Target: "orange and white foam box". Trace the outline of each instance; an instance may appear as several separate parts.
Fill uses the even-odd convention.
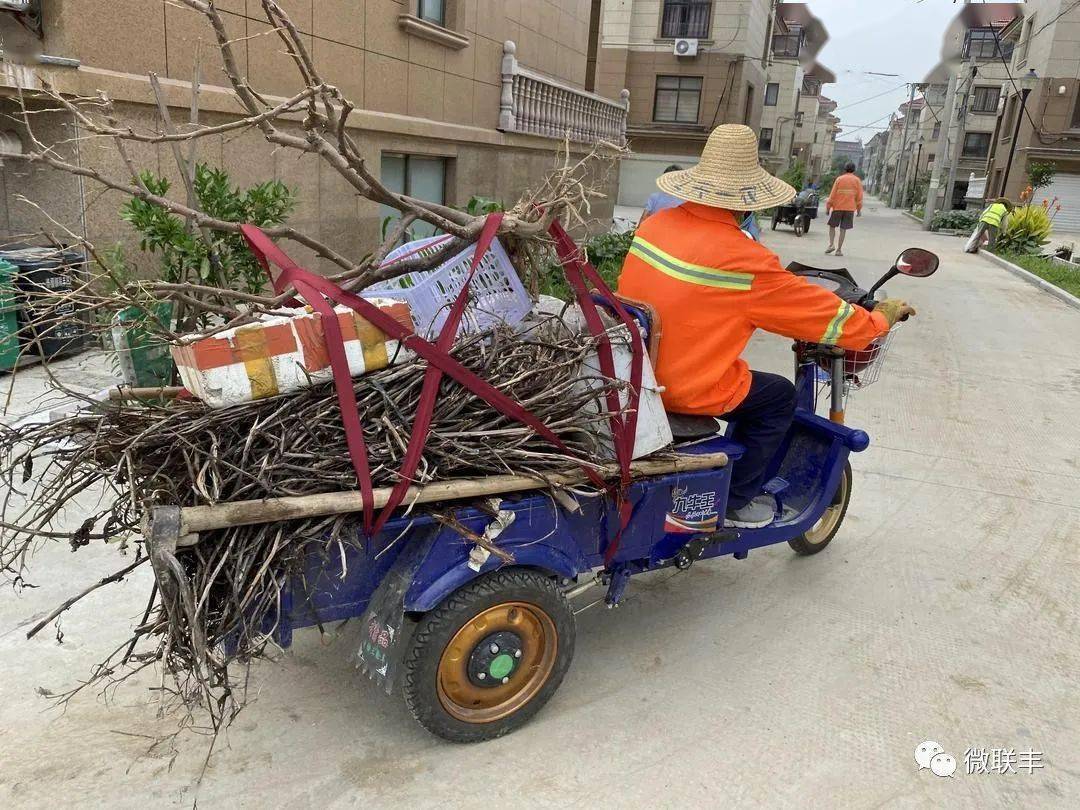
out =
[[[192,395],[213,407],[222,407],[274,396],[332,379],[333,375],[325,339],[321,315],[308,308],[284,310],[288,314],[269,316],[257,323],[234,328],[209,337],[197,338],[171,347],[184,386]],[[378,328],[349,308],[335,307],[351,375],[358,376],[410,358],[411,354]],[[390,299],[369,299],[372,303],[410,329],[413,325],[408,304]]]

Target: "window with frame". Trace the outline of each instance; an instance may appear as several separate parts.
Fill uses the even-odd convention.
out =
[[[772,42],[773,57],[784,58],[798,58],[800,54],[803,37],[802,31],[795,33],[774,35]]]
[[[1080,130],[1080,86],[1077,87],[1077,97],[1075,102],[1071,121],[1070,128],[1076,130]]]
[[[772,151],[774,132],[774,128],[761,128],[759,135],[759,150],[767,152]]]
[[[1002,120],[1002,140],[1008,140],[1012,138],[1014,129],[1016,125],[1016,117],[1018,113],[1019,98],[1019,94],[1011,94],[1006,103],[1005,113]]]
[[[448,160],[446,158],[386,152],[382,154],[380,180],[392,192],[439,204],[446,204],[446,177]],[[434,236],[435,228],[427,223],[415,222],[402,241]],[[387,223],[388,231],[401,216],[397,209],[383,205],[380,211],[380,220]]]
[[[991,133],[966,133],[961,156],[968,157],[982,158],[988,156],[991,140]]]
[[[1035,19],[1035,15],[1033,14],[1025,20],[1021,40],[1019,46],[1016,50],[1016,62],[1018,66],[1023,65],[1028,57],[1030,42],[1033,35]]]
[[[970,58],[981,60],[1008,59],[1012,56],[1013,46],[1012,42],[1001,41],[997,32],[993,27],[971,28],[966,35],[963,55],[965,59]]]
[[[818,95],[820,91],[821,85],[820,81],[812,77],[805,77],[803,83],[803,94],[807,96],[814,97]]]
[[[935,141],[939,139],[941,131],[941,121],[935,123],[932,134],[931,139]]]
[[[445,0],[418,0],[417,15],[420,19],[442,26],[446,25],[446,4]]]
[[[774,82],[766,85],[764,101],[764,106],[776,106],[778,102],[779,84]]]
[[[667,123],[694,124],[698,123],[703,77],[669,76],[659,75],[656,80],[653,116],[654,122]]]
[[[971,107],[972,113],[991,114],[997,112],[1001,91],[999,87],[991,86],[980,86],[974,88]]]
[[[661,38],[708,38],[710,30],[712,0],[664,0],[661,30]]]

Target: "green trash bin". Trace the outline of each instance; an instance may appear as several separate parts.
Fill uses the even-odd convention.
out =
[[[150,327],[151,318],[167,328],[171,320],[173,306],[171,302],[161,302],[148,311],[138,307],[128,307],[114,316],[111,330],[112,342],[117,355],[121,372],[126,383],[133,387],[158,387],[172,385],[174,366],[169,345],[153,332]]]
[[[14,265],[0,259],[0,371],[8,371],[14,368],[18,361],[20,355],[18,306],[16,294],[16,278],[18,270]]]

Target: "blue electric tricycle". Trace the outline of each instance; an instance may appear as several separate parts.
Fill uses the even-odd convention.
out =
[[[767,488],[778,504],[774,523],[759,529],[727,529],[723,522],[732,467],[744,452],[713,418],[671,416],[676,456],[665,461],[667,473],[649,475],[650,461],[643,462],[628,494],[633,513],[611,562],[603,563],[620,521],[614,502],[605,496],[583,497],[536,489],[458,508],[454,527],[421,514],[395,516],[375,538],[361,534],[341,559],[328,558],[321,547],[307,556],[307,569],[282,591],[280,614],[267,619],[281,645],[289,646],[293,629],[361,616],[364,639],[358,652],[359,664],[390,693],[399,686],[413,715],[428,730],[445,739],[462,742],[487,740],[513,731],[541,709],[559,686],[575,652],[575,616],[568,599],[593,586],[605,588],[604,603],[617,606],[633,575],[668,567],[687,568],[699,560],[728,555],[743,560],[752,549],[786,542],[800,555],[816,555],[830,543],[843,522],[853,487],[849,454],[869,447],[868,434],[843,425],[845,393],[875,379],[886,343],[853,353],[820,344],[794,344],[798,407],[794,423],[771,466]],[[872,309],[876,289],[899,273],[922,278],[937,271],[938,257],[922,249],[908,249],[871,291],[863,291],[846,270],[821,270],[794,264],[788,268],[852,302]],[[151,555],[160,587],[167,587],[162,551],[198,541],[184,531],[183,509],[161,506],[153,511],[148,530]],[[831,388],[829,418],[817,415],[819,394]],[[501,555],[488,555],[468,537],[488,537]],[[633,313],[646,331],[651,328],[648,312],[636,307]]]

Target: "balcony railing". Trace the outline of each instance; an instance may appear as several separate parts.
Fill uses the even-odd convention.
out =
[[[568,137],[571,141],[585,143],[607,142],[622,146],[626,144],[626,130],[629,105],[629,91],[624,89],[618,102],[571,86],[521,66],[516,57],[516,44],[508,40],[504,45],[502,72],[502,88],[498,129],[505,132],[528,134],[561,139]]]

